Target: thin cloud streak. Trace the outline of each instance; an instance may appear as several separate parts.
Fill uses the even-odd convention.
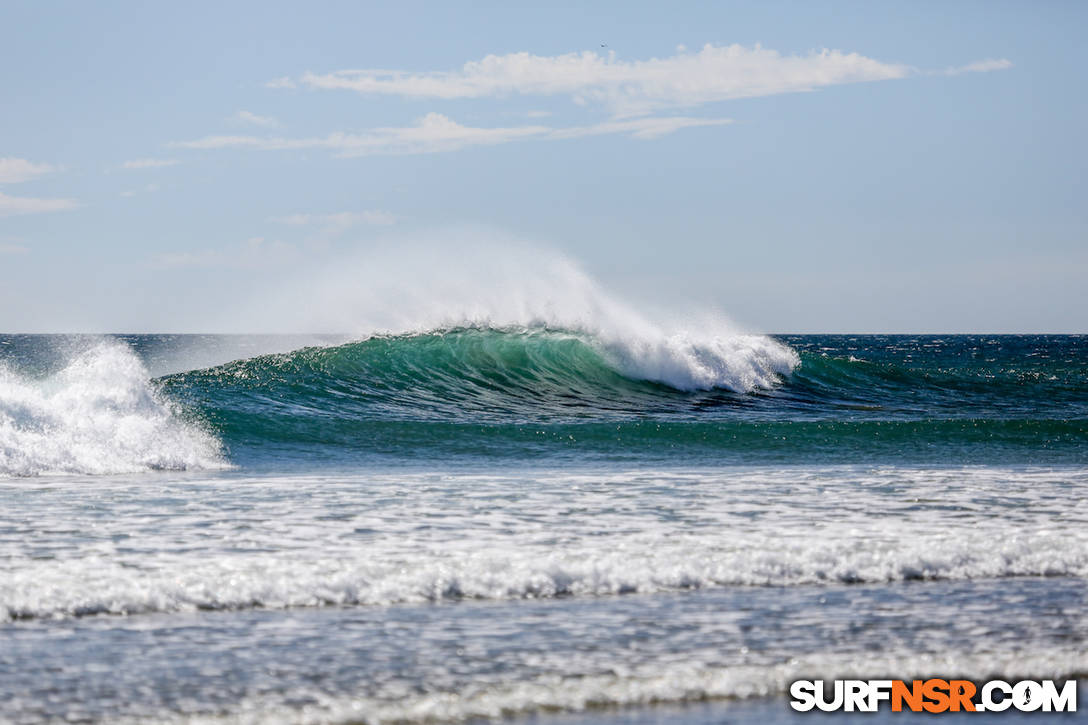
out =
[[[284,76],[267,82],[264,84],[266,88],[277,89],[293,89],[297,87],[297,84],[288,76]]]
[[[589,126],[554,130],[548,137],[555,139],[579,138],[583,137],[610,134],[626,134],[633,139],[652,140],[688,128],[726,125],[732,123],[732,119],[704,119],[685,117],[652,117],[639,119],[611,121]]]
[[[279,125],[278,121],[274,118],[265,116],[261,116],[246,110],[240,110],[228,119],[236,123],[266,127],[275,127]]]
[[[51,172],[56,171],[56,167],[46,163],[35,163],[25,159],[12,157],[2,157],[0,161],[0,183],[21,183]]]
[[[373,155],[399,155],[450,152],[470,147],[498,145],[524,139],[557,140],[612,134],[625,134],[632,138],[647,140],[656,138],[687,128],[732,124],[732,119],[706,119],[683,117],[657,117],[605,122],[588,126],[557,128],[540,125],[484,128],[464,126],[439,113],[429,113],[412,126],[376,128],[360,133],[333,133],[323,137],[299,138],[240,136],[210,136],[190,141],[176,142],[170,145],[179,148],[198,149],[249,148],[265,150],[327,149],[344,158]]]
[[[15,197],[0,193],[0,217],[71,210],[80,206],[77,202],[71,199],[53,199],[22,197]]]
[[[990,72],[1008,69],[1013,67],[1013,63],[1006,59],[987,59],[974,62],[961,66],[947,68],[939,73],[943,75],[953,76],[967,73],[984,72]]]

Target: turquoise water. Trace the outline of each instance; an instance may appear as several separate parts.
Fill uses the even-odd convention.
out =
[[[218,429],[239,461],[254,462],[298,455],[336,461],[456,459],[469,463],[473,458],[603,460],[724,463],[851,462],[1025,463],[1038,461],[1043,450],[1049,463],[1088,463],[1088,338],[1033,336],[997,337],[792,336],[781,339],[801,356],[799,366],[765,391],[680,390],[663,383],[626,377],[592,338],[552,331],[455,330],[410,337],[385,338],[252,359],[163,379],[164,389],[189,402]]]
[[[845,676],[1083,677],[1088,668],[1088,336],[807,336],[634,339],[531,326],[455,328],[354,340],[331,337],[121,335],[101,337],[0,336],[0,722],[436,722],[513,717],[538,722],[793,721],[783,693],[791,679]]]

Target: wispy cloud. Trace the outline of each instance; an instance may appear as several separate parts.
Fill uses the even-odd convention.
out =
[[[25,159],[10,157],[0,157],[0,183],[18,183],[30,180],[42,175],[55,171],[56,167],[46,163],[35,163]]]
[[[696,53],[679,48],[674,56],[634,61],[619,61],[614,54],[589,51],[542,57],[525,52],[487,56],[453,71],[414,72],[398,70],[342,70],[324,74],[308,72],[297,79],[282,78],[267,85],[280,88],[300,85],[313,89],[344,89],[366,94],[443,99],[479,98],[514,94],[533,95],[569,95],[578,103],[602,103],[618,115],[639,115],[666,108],[691,107],[715,101],[807,91],[838,84],[905,78],[916,71],[907,65],[884,62],[858,54],[826,49],[802,55],[786,55],[757,45],[753,47],[706,45]]]
[[[177,165],[182,162],[176,159],[166,159],[144,158],[125,161],[121,167],[125,169],[143,169],[167,167]]]
[[[288,76],[284,76],[267,82],[263,85],[268,88],[279,89],[292,89],[297,87],[297,84]]]
[[[71,199],[51,199],[9,196],[0,192],[0,217],[28,214],[52,212],[69,210],[77,208],[79,204]]]
[[[554,139],[577,138],[610,134],[625,134],[632,138],[647,140],[658,138],[688,128],[725,125],[734,122],[730,119],[711,119],[683,117],[652,117],[610,121],[588,126],[555,129],[547,136]]]
[[[199,149],[215,149],[246,146],[270,149],[282,149],[289,148],[287,139],[269,137],[263,138],[251,136],[233,135],[213,135],[190,141],[171,142],[169,145],[176,148]],[[295,146],[299,148],[313,147],[314,143],[308,146]]]
[[[974,62],[961,66],[947,68],[939,73],[951,76],[977,72],[987,72],[1003,70],[1013,67],[1013,63],[1006,59],[988,59]]]
[[[658,117],[606,122],[587,126],[555,128],[542,125],[482,128],[462,125],[441,114],[429,113],[412,126],[377,128],[357,133],[335,133],[322,137],[298,138],[244,136],[210,136],[191,141],[175,142],[172,146],[193,149],[251,148],[270,150],[326,149],[345,157],[373,155],[414,154],[448,152],[476,146],[490,146],[528,139],[567,139],[609,134],[625,134],[633,138],[652,139],[686,128],[729,124],[731,119],[707,119],[683,117]]]
[[[453,71],[343,70],[322,74],[308,72],[297,78],[283,77],[265,84],[275,88],[343,89],[365,94],[437,99],[466,99],[513,95],[567,95],[580,104],[599,104],[611,112],[611,120],[588,125],[562,127],[529,122],[524,125],[483,127],[463,125],[440,113],[430,112],[411,125],[331,133],[325,136],[293,137],[278,135],[216,135],[170,144],[176,148],[201,149],[249,148],[265,150],[295,150],[324,149],[342,157],[450,152],[472,147],[499,145],[522,140],[554,140],[618,134],[637,139],[654,139],[688,128],[729,124],[731,119],[654,115],[663,109],[695,106],[731,99],[808,91],[839,84],[904,78],[922,72],[908,65],[881,61],[858,54],[826,49],[791,56],[758,46],[707,44],[693,53],[680,45],[673,56],[633,61],[620,61],[612,51],[606,54],[590,51],[542,57],[525,52],[487,56]],[[997,70],[1012,66],[1008,60],[985,60],[940,72],[951,74]],[[266,127],[276,122],[242,110],[235,118]],[[542,119],[550,112],[539,110],[526,113],[532,119]]]
[[[333,133],[323,137],[298,138],[239,136],[211,136],[193,141],[175,143],[178,147],[196,149],[213,149],[235,147],[249,147],[267,150],[283,150],[325,148],[346,156],[357,156],[377,154],[406,154],[451,151],[471,146],[501,144],[520,138],[543,135],[551,129],[542,126],[477,128],[460,125],[442,114],[430,113],[411,126],[375,128],[361,133]]]
[[[261,116],[246,110],[240,110],[227,120],[240,124],[264,127],[275,127],[279,125],[277,119],[266,116]]]

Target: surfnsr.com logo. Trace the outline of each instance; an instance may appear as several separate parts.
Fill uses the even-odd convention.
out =
[[[1075,712],[1077,708],[1077,689],[1075,680],[1067,680],[1059,687],[1053,680],[1008,682],[993,680],[978,685],[968,680],[927,679],[910,681],[896,680],[834,680],[826,686],[823,680],[797,680],[790,685],[791,707],[797,711],[806,712],[815,709],[823,711],[875,712],[887,704],[893,712],[905,711],[935,713],[954,712],[998,712],[1013,709],[1025,712]]]

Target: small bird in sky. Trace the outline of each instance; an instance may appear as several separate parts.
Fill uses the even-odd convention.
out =
[[[601,47],[603,48],[607,47],[607,44],[605,43],[601,43]]]

